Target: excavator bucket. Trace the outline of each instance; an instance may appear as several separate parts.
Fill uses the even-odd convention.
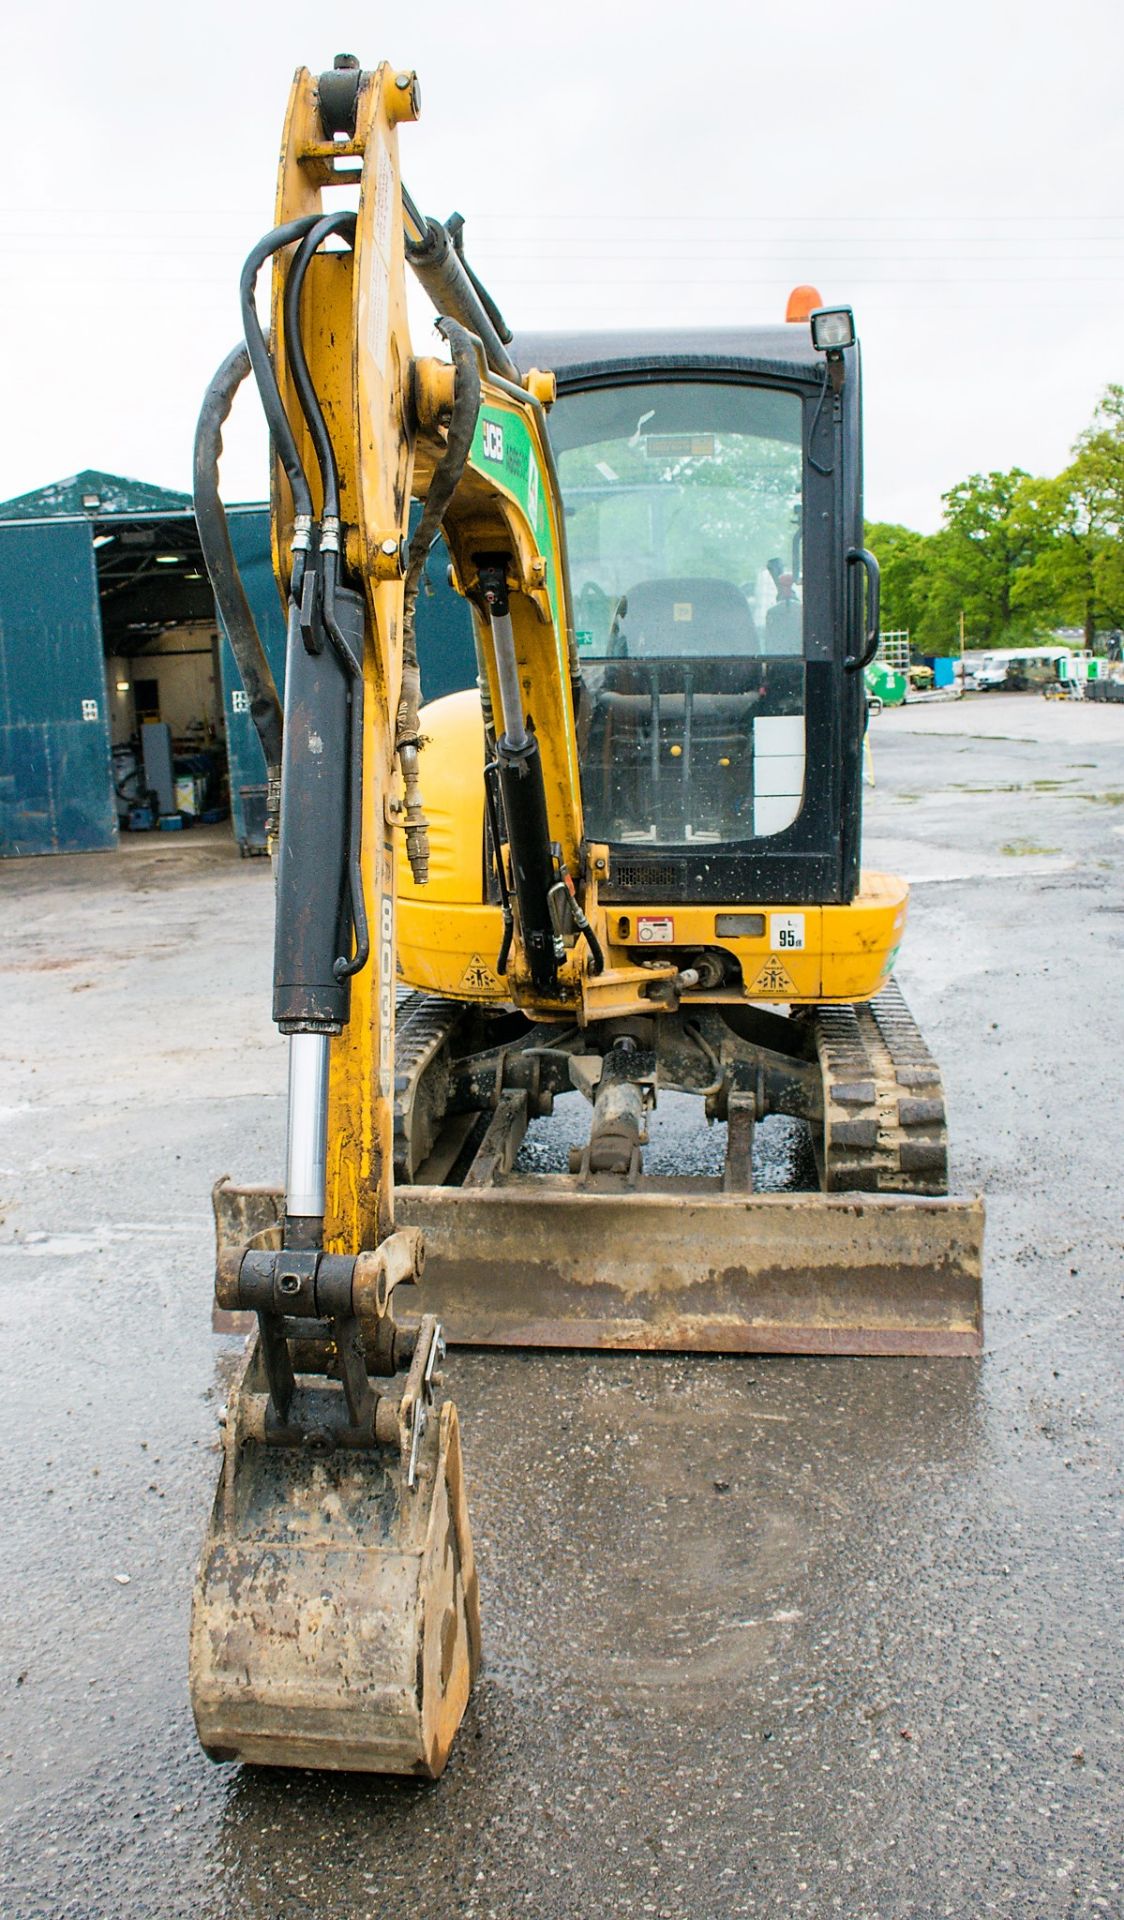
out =
[[[436,1777],[442,1772],[480,1660],[478,1595],[463,1483],[457,1416],[451,1401],[425,1419],[420,1368],[431,1364],[436,1340],[421,1338],[399,1413],[399,1444],[363,1450],[268,1445],[261,1430],[267,1383],[258,1336],[249,1345],[227,1409],[224,1462],[195,1587],[190,1636],[190,1692],[200,1742],[213,1760]],[[316,1402],[339,1388],[300,1380],[304,1413],[314,1421]]]

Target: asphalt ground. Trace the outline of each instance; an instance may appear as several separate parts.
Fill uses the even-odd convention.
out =
[[[186,1693],[186,1624],[195,1561],[217,1473],[216,1423],[234,1353],[210,1331],[210,1180],[278,1176],[283,1140],[283,1052],[269,1021],[270,876],[216,832],[174,845],[139,836],[115,854],[0,864],[5,1019],[0,1044],[0,1443],[4,1465],[0,1561],[0,1910],[6,1917],[303,1920],[305,1916],[800,1916],[1122,1915],[1121,1751],[1121,959],[1124,900],[1124,708],[1051,705],[1033,696],[985,695],[881,715],[872,727],[876,785],[867,795],[867,864],[903,871],[917,884],[899,978],[946,1073],[957,1188],[987,1193],[987,1350],[982,1362],[454,1354],[446,1373],[461,1410],[485,1621],[485,1666],[446,1775],[437,1785],[213,1767],[196,1748]],[[714,1147],[678,1107],[660,1148],[682,1163]]]

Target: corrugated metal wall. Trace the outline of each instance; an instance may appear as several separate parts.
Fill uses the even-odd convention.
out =
[[[51,523],[0,523],[0,856],[99,850],[117,845],[104,653],[91,523],[60,519]],[[418,604],[418,635],[426,700],[474,684],[476,667],[469,610],[447,583],[447,552],[439,540],[431,553]],[[284,692],[285,622],[271,567],[268,511],[258,508],[230,512],[231,542],[278,686]],[[265,784],[264,761],[226,633],[222,633],[221,670],[234,832],[241,841],[245,836],[241,789]]]
[[[117,845],[103,647],[91,525],[61,520],[51,524],[0,524],[0,856],[98,850]]]

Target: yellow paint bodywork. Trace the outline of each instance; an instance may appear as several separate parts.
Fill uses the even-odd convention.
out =
[[[478,696],[468,692],[448,696],[423,709],[422,729],[428,745],[422,760],[431,845],[430,881],[423,890],[414,885],[401,848],[398,857],[398,967],[400,980],[421,990],[480,1003],[512,1002],[539,1017],[593,1020],[637,1009],[656,1010],[644,993],[660,975],[629,959],[637,944],[637,922],[646,916],[672,920],[674,947],[721,947],[739,961],[744,987],[690,992],[683,1004],[741,1001],[796,1003],[867,1001],[889,978],[905,924],[909,887],[895,876],[864,872],[860,892],[848,906],[759,907],[750,901],[668,907],[602,904],[591,882],[584,905],[605,951],[606,971],[598,978],[587,973],[585,947],[573,949],[558,1001],[541,1000],[518,975],[502,980],[494,972],[502,935],[500,908],[486,901],[484,868],[483,733]],[[730,938],[717,932],[718,915],[756,913],[764,922],[760,936]],[[803,917],[803,950],[782,950],[773,939],[776,922],[793,914]]]

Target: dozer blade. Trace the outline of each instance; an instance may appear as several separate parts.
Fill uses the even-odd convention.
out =
[[[713,1191],[714,1183],[645,1180],[629,1192],[586,1192],[565,1176],[541,1175],[526,1184],[485,1187],[400,1186],[395,1194],[397,1219],[424,1232],[427,1247],[426,1302],[440,1317],[445,1337],[452,1344],[715,1352],[931,1356],[976,1356],[983,1343],[982,1281],[984,1214],[983,1199],[886,1194],[779,1193],[736,1195]],[[213,1190],[219,1246],[231,1245],[244,1227],[248,1207],[260,1236],[279,1235],[283,1201],[278,1188],[236,1188],[224,1179]],[[227,1331],[235,1324],[228,1315],[215,1322]]]
[[[623,1195],[576,1191],[572,1182],[540,1175],[532,1188],[400,1187],[395,1204],[400,1221],[424,1229],[427,1247],[426,1304],[441,1317],[447,1339],[461,1344],[854,1355],[975,1355],[982,1349],[983,1205],[981,1199],[803,1193],[742,1196],[655,1191],[655,1182]]]
[[[442,1772],[470,1691],[479,1657],[478,1602],[455,1407],[449,1402],[401,1449],[290,1448],[264,1444],[252,1431],[266,1385],[258,1337],[254,1335],[228,1405],[223,1468],[193,1597],[189,1686],[199,1739],[211,1758],[284,1766],[357,1770],[436,1777]]]

